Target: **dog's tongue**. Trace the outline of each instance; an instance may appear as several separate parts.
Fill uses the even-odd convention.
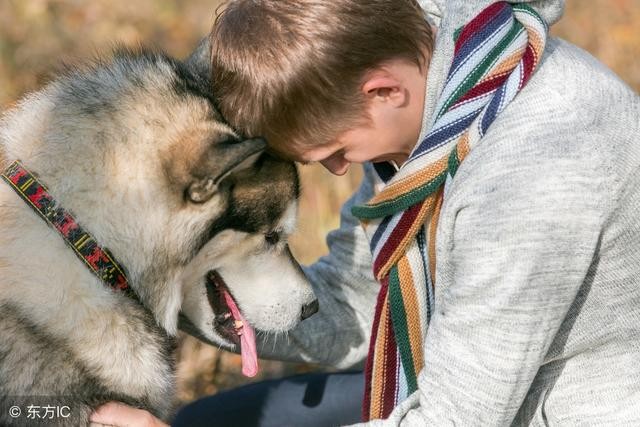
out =
[[[242,315],[231,295],[225,290],[223,291],[225,300],[235,320],[240,320],[243,324],[241,339],[241,348],[242,370],[243,374],[248,377],[254,377],[258,371],[258,365],[256,345],[255,332],[249,323]]]

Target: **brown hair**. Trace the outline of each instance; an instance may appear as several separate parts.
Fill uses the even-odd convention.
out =
[[[231,0],[218,16],[211,36],[213,89],[222,113],[232,126],[245,135],[266,137],[272,150],[287,158],[305,146],[328,143],[343,131],[366,120],[365,101],[360,89],[366,72],[392,59],[405,59],[423,67],[433,48],[433,34],[416,0]]]

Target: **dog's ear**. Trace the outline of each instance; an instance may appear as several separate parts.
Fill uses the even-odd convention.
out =
[[[190,200],[195,203],[204,203],[211,199],[218,190],[219,183],[232,173],[249,168],[258,160],[266,147],[266,141],[261,138],[254,138],[241,141],[223,142],[216,145],[212,153],[215,159],[215,168],[209,168],[211,174],[195,181],[190,184],[187,191],[187,195]]]
[[[211,75],[211,42],[210,37],[207,36],[200,41],[195,49],[184,62],[188,69],[197,76],[205,81],[210,81]]]
[[[216,184],[221,181],[230,174],[249,167],[254,163],[267,146],[265,139],[259,138],[254,138],[217,144],[215,148],[217,163],[219,165],[215,179]]]

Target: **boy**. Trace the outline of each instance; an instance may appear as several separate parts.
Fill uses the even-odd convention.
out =
[[[388,162],[402,167],[385,187],[389,167],[368,168],[364,185],[343,211],[343,228],[329,237],[331,254],[307,270],[320,297],[321,315],[301,325],[295,336],[301,358],[345,367],[362,359],[372,321],[374,326],[364,413],[367,419],[387,418],[389,424],[426,425],[635,424],[640,419],[640,227],[635,214],[640,206],[640,147],[632,141],[639,135],[640,108],[637,96],[589,55],[562,41],[549,38],[531,78],[509,105],[482,110],[478,132],[473,125],[458,138],[454,162],[448,162],[443,198],[434,193],[434,207],[422,218],[422,231],[415,232],[400,258],[381,254],[395,243],[379,234],[404,235],[384,221],[403,221],[410,209],[375,213],[402,198],[384,193],[393,185],[397,194],[413,197],[411,182],[420,167],[433,167],[410,153],[432,143],[420,156],[439,158],[436,128],[445,132],[466,120],[466,111],[438,128],[439,122],[482,97],[468,96],[442,115],[451,82],[465,65],[465,49],[482,50],[495,37],[507,38],[512,18],[524,24],[529,41],[518,48],[525,68],[513,70],[525,77],[528,54],[535,55],[546,35],[529,28],[536,13],[550,25],[561,17],[562,2],[554,0],[531,2],[532,9],[484,1],[423,1],[437,36],[433,47],[428,26],[415,19],[417,4],[410,0],[260,1],[234,1],[219,18],[213,34],[212,75],[222,114],[244,133],[265,136],[273,150],[285,157],[305,162],[318,161],[337,175],[345,172],[350,162]],[[372,264],[388,300],[406,305],[399,315],[389,308],[378,310],[374,321],[372,294],[381,289],[363,277]],[[374,259],[365,256],[366,241],[348,208],[367,203],[376,184],[382,192],[367,207],[354,210],[369,223]],[[422,321],[427,326],[417,332],[420,349],[402,335]],[[410,275],[418,302],[412,307],[401,274]],[[396,346],[382,339],[384,317],[395,334]],[[394,364],[377,363],[382,357],[400,359]],[[400,346],[403,340],[410,347],[409,358]],[[401,371],[397,376],[384,370],[390,366]],[[400,298],[394,297],[392,286],[400,287]],[[498,94],[504,104],[509,88]],[[463,74],[463,79],[473,79],[473,70]],[[514,55],[506,49],[504,64]],[[418,372],[414,379],[409,364]],[[385,344],[387,352],[375,350]]]
[[[242,134],[266,136],[272,150],[283,157],[304,162],[319,161],[333,173],[342,175],[352,162],[365,163],[365,181],[343,210],[341,228],[327,237],[331,253],[306,270],[320,299],[321,312],[298,327],[289,348],[266,349],[263,355],[322,363],[341,368],[361,363],[367,355],[364,419],[371,425],[637,425],[640,421],[640,222],[636,219],[640,201],[640,146],[633,141],[640,133],[640,103],[636,94],[587,54],[562,40],[547,38],[545,25],[558,21],[564,4],[557,0],[526,1],[519,4],[458,0],[425,0],[420,3],[428,19],[425,23],[417,2],[410,0],[235,0],[219,18],[212,36],[213,85],[222,113]]]

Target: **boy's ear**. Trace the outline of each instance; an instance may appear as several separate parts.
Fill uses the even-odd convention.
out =
[[[390,102],[392,106],[399,107],[405,105],[407,98],[407,93],[405,88],[401,81],[386,69],[381,69],[370,72],[367,76],[365,82],[362,87],[363,94],[368,98],[373,98],[381,101]]]

